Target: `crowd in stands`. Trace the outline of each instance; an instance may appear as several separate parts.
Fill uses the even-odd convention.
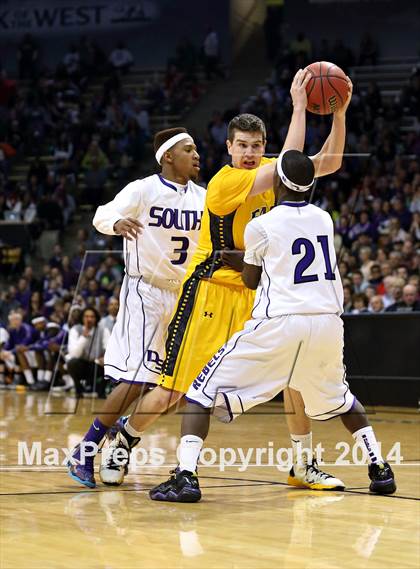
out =
[[[119,306],[119,296],[123,270],[122,252],[109,253],[113,247],[119,247],[118,238],[103,239],[94,233],[90,236],[86,230],[80,229],[76,237],[78,244],[77,251],[71,258],[63,253],[60,245],[56,245],[49,261],[43,266],[42,275],[37,278],[31,266],[27,266],[16,285],[9,285],[0,295],[0,385],[28,385],[35,390],[47,390],[51,387],[57,391],[75,388],[78,395],[94,393],[104,396],[106,385],[103,376],[103,357],[106,343],[115,321]],[[96,249],[99,253],[85,255],[86,249]],[[85,382],[86,377],[92,381]]]
[[[63,229],[68,223],[77,206],[88,203],[94,207],[103,200],[105,184],[113,181],[120,186],[139,170],[146,144],[151,139],[150,120],[155,115],[179,115],[196,102],[205,90],[203,74],[198,73],[203,68],[208,81],[221,75],[218,35],[215,30],[209,29],[201,49],[186,38],[180,40],[173,55],[168,60],[167,69],[163,76],[152,74],[139,92],[133,82],[126,83],[126,78],[135,63],[133,55],[121,40],[108,56],[94,40],[85,37],[70,45],[67,52],[54,70],[42,64],[40,46],[28,33],[19,44],[18,53],[19,80],[9,79],[5,68],[0,67],[0,220],[23,220],[29,223],[36,221],[40,224],[35,236],[44,228]],[[17,183],[9,179],[12,165],[27,156],[33,160],[26,180]]]
[[[200,84],[194,78],[200,56],[187,39],[181,41],[169,62],[164,85],[154,85],[148,95],[148,109],[134,95],[121,89],[121,76],[130,72],[132,61],[123,44],[119,44],[113,57],[107,59],[91,41],[84,38],[85,50],[72,47],[55,73],[43,72],[31,79],[34,87],[26,94],[4,76],[0,88],[0,138],[19,156],[42,153],[47,139],[53,167],[35,158],[22,189],[7,183],[7,169],[0,159],[0,174],[7,189],[0,199],[0,220],[6,211],[15,211],[25,219],[37,219],[46,227],[65,227],[77,206],[85,200],[95,206],[103,201],[103,185],[111,176],[120,188],[131,175],[130,163],[138,161],[150,132],[148,116],[170,100],[171,109],[182,110],[187,91],[191,105],[200,96]],[[419,290],[420,240],[420,133],[401,131],[402,116],[417,113],[420,108],[420,71],[416,69],[400,97],[385,101],[374,82],[366,90],[355,85],[353,99],[348,111],[346,157],[339,172],[318,181],[311,200],[331,213],[336,229],[336,247],[344,289],[344,311],[348,314],[420,311]],[[12,284],[0,294],[0,383],[24,383],[39,389],[66,389],[75,386],[77,394],[106,393],[103,378],[103,349],[117,312],[123,265],[120,254],[84,255],[87,249],[110,251],[120,248],[118,240],[80,230],[76,238],[77,252],[69,258],[58,244],[40,276],[34,275],[31,266],[26,267],[16,286]],[[228,121],[239,112],[250,112],[262,117],[267,126],[267,154],[277,155],[284,141],[291,112],[289,89],[294,71],[314,58],[331,59],[325,41],[317,51],[301,33],[282,54],[278,55],[271,79],[250,99],[214,113],[204,136],[196,138],[201,159],[203,181],[207,182],[220,167],[229,161],[225,145]],[[306,151],[311,155],[319,151],[328,133],[330,118],[307,115]],[[91,73],[100,68],[100,61],[109,74],[100,97],[88,100],[84,96]],[[208,30],[206,72],[210,78],[221,71],[216,60],[217,38]],[[28,64],[30,50],[26,47],[20,72],[24,78],[33,67]],[[341,63],[345,69],[354,56],[343,46]],[[374,40],[364,51],[363,62],[372,61]],[[85,174],[87,193],[81,192],[77,184],[82,170]]]

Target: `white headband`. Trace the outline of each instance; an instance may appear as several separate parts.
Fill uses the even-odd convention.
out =
[[[171,148],[177,143],[183,140],[188,138],[193,140],[191,136],[187,133],[182,132],[172,137],[162,144],[158,149],[155,155],[155,157],[158,163],[161,164],[161,160],[164,153]]]
[[[282,162],[284,155],[289,151],[287,150],[282,152],[279,156],[277,160],[277,171],[283,184],[290,189],[297,192],[305,192],[310,189],[313,184],[314,178],[308,186],[302,186],[295,183],[290,180],[285,174],[282,168]]]

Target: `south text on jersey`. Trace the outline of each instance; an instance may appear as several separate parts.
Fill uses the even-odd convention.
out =
[[[194,210],[182,210],[153,206],[150,210],[150,216],[151,220],[148,225],[154,227],[175,228],[175,229],[188,231],[193,230],[200,229],[201,225],[202,212]]]

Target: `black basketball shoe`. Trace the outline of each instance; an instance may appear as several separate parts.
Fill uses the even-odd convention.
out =
[[[170,472],[172,475],[169,480],[160,484],[151,490],[150,489],[149,495],[152,500],[174,502],[186,502],[190,503],[197,502],[201,499],[201,492],[198,479],[197,474],[184,470],[180,472],[179,467]]]
[[[396,486],[393,472],[389,464],[385,462],[386,463],[373,463],[368,466],[369,470],[368,471],[371,482],[369,489],[372,492],[380,494],[393,494],[396,490]]]

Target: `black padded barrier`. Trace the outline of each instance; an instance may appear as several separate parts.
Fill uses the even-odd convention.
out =
[[[384,405],[418,407],[420,394],[420,312],[404,313],[343,315],[345,338],[344,360],[347,368],[347,379],[353,392],[365,406]]]

